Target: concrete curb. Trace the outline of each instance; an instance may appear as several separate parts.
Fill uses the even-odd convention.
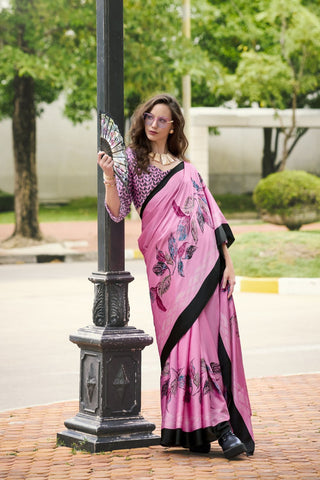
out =
[[[236,292],[259,293],[270,293],[286,295],[320,295],[320,278],[260,278],[236,277],[236,285],[235,290]]]
[[[6,250],[0,248],[0,266],[10,264],[64,262],[70,263],[84,261],[97,261],[97,251],[83,252],[78,252],[72,249],[69,244],[59,243],[55,244],[48,244],[25,248]],[[235,292],[258,293],[270,293],[288,295],[320,295],[320,278],[254,278],[237,276],[236,282]],[[142,253],[137,249],[125,249],[125,260],[143,259]]]

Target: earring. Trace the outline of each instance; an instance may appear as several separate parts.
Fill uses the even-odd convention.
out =
[[[174,130],[172,128],[169,133],[172,134],[174,133]]]

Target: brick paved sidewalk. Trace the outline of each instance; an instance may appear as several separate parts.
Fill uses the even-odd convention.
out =
[[[113,480],[202,480],[207,479],[224,480],[271,479],[297,480],[320,479],[320,374],[309,374],[284,377],[274,377],[250,379],[248,383],[253,413],[253,420],[256,444],[256,454],[252,457],[240,456],[237,460],[229,461],[224,458],[218,443],[213,443],[210,455],[192,454],[187,450],[178,448],[167,449],[159,446],[94,454],[75,452],[68,448],[56,446],[56,433],[64,429],[63,421],[78,412],[77,402],[67,402],[21,409],[13,411],[0,412],[0,479],[13,480],[23,479],[30,480],[96,480],[100,479]],[[159,392],[143,392],[142,396],[143,414],[146,419],[155,422],[159,429],[160,421]]]

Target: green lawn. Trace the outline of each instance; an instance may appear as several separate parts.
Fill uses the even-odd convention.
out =
[[[59,205],[53,204],[40,205],[39,212],[39,221],[42,222],[75,221],[97,220],[97,201],[96,197],[85,197],[83,198],[75,199],[66,204]],[[14,212],[2,212],[0,215],[0,224],[10,223],[14,223]]]
[[[237,235],[236,241],[232,246],[230,250],[235,269],[237,275],[253,277],[320,277],[320,230],[313,231],[297,231],[256,233],[252,232]]]
[[[39,212],[39,221],[44,222],[97,220],[97,201],[96,197],[84,197],[72,200],[68,203],[59,205],[55,204],[40,205]],[[233,194],[224,194],[222,195],[216,195],[215,198],[218,204],[228,219],[231,215],[235,218],[245,219],[248,218],[258,218],[252,200],[252,195],[248,194],[235,195]],[[10,223],[14,223],[14,212],[2,212],[1,205],[1,195],[8,195],[0,191],[0,224]],[[8,203],[6,198],[6,204]]]

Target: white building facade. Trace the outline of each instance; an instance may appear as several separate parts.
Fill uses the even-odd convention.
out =
[[[197,167],[205,180],[215,194],[228,193],[251,193],[261,177],[263,145],[263,127],[288,126],[291,121],[291,110],[281,111],[277,116],[272,109],[233,109],[211,108],[191,108],[191,136],[188,154],[191,160]],[[96,180],[97,176],[96,153],[97,136],[96,131],[96,119],[80,125],[75,126],[62,115],[63,103],[59,101],[47,107],[41,118],[37,120],[37,163],[39,195],[40,202],[58,202],[79,197],[96,195]],[[287,169],[299,169],[320,175],[320,110],[304,110],[297,111],[297,125],[309,128],[308,132],[299,141],[287,162]],[[14,186],[14,168],[11,125],[11,121],[5,120],[0,123],[0,189],[13,194]],[[220,135],[209,134],[209,127],[218,127]]]

